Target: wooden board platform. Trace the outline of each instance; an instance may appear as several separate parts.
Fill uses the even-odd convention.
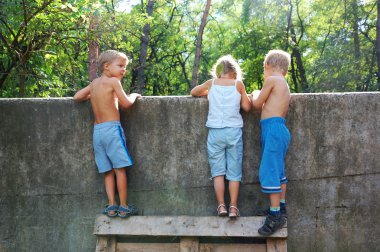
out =
[[[101,215],[96,218],[94,230],[94,234],[97,235],[97,242],[96,251],[111,251],[130,252],[134,251],[145,252],[169,252],[173,251],[184,252],[240,252],[257,251],[286,252],[287,225],[270,236],[261,236],[257,231],[264,223],[266,217],[251,216],[253,217],[240,217],[234,220],[212,216],[134,216],[127,219],[115,218],[110,218],[104,215]],[[144,237],[178,237],[177,241],[171,242],[144,242]],[[227,242],[202,242],[202,237],[227,239]],[[122,237],[130,237],[139,238],[140,242],[132,241],[123,241]],[[228,243],[228,239],[239,238],[245,239],[240,243]]]

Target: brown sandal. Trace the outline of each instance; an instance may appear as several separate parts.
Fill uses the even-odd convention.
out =
[[[229,208],[229,217],[231,218],[235,218],[240,216],[240,214],[239,209],[235,206],[231,205]],[[235,212],[231,212],[231,209],[235,209],[237,211]]]
[[[220,217],[224,217],[228,215],[227,208],[226,210],[226,205],[223,203],[221,204],[217,207],[217,215]]]

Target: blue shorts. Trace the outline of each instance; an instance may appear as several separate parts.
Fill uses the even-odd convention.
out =
[[[289,131],[285,125],[286,121],[283,117],[272,117],[260,121],[261,125],[262,137],[261,139],[262,143],[262,157],[259,172],[259,178],[263,193],[281,193],[281,184],[288,183],[285,173],[285,158],[291,138]]]
[[[207,143],[208,157],[209,162],[211,169],[211,174],[212,178],[218,176],[224,176],[225,174],[227,180],[234,181],[241,181],[242,177],[242,167],[243,151],[242,128],[209,128]]]
[[[126,142],[124,132],[119,121],[110,121],[94,125],[93,140],[93,144],[95,159],[99,172],[100,173],[108,172],[114,168],[123,168],[127,166],[131,166],[133,162],[130,156],[126,147]]]

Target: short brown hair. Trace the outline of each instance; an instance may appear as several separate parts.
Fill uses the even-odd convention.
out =
[[[114,61],[116,59],[121,58],[126,60],[126,64],[130,63],[129,62],[128,58],[124,53],[114,50],[108,50],[101,53],[97,61],[97,64],[98,72],[101,73],[104,71],[104,67],[103,67],[105,63],[110,63]]]
[[[285,75],[287,74],[289,65],[291,60],[290,54],[284,51],[280,50],[271,50],[266,54],[264,62],[264,66],[267,65],[275,69],[280,71]]]

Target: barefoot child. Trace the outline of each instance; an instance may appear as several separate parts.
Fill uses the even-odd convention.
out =
[[[124,218],[137,213],[137,209],[132,206],[127,206],[127,182],[126,167],[133,164],[126,147],[124,133],[120,123],[120,117],[118,104],[125,108],[132,106],[136,99],[142,96],[133,92],[128,97],[122,88],[120,81],[126,73],[125,69],[128,63],[128,57],[123,53],[112,50],[104,51],[99,57],[98,62],[98,70],[102,75],[95,79],[86,87],[78,91],[73,98],[77,102],[84,101],[90,99],[95,120],[93,138],[93,144],[96,162],[99,172],[105,174],[105,186],[108,199],[108,204],[103,212],[110,217],[118,216]],[[117,206],[115,199],[115,174],[117,188],[121,206]]]
[[[208,96],[209,104],[209,108],[208,117],[206,125],[209,129],[207,142],[208,156],[218,206],[217,211],[218,216],[228,216],[233,218],[239,216],[238,203],[238,198],[240,182],[242,177],[242,169],[243,147],[242,133],[243,121],[240,112],[240,107],[248,112],[251,107],[250,101],[247,95],[242,79],[242,72],[237,62],[229,55],[219,58],[213,68],[212,74],[213,79],[207,81],[191,90],[191,96]],[[229,182],[229,191],[230,197],[229,212],[228,214],[224,199],[225,185],[224,181],[225,177]]]
[[[283,226],[286,222],[285,196],[287,179],[285,175],[285,157],[290,141],[290,134],[285,124],[285,117],[288,110],[290,99],[290,93],[288,85],[285,79],[290,61],[290,55],[284,51],[278,50],[270,50],[266,56],[264,62],[264,84],[261,91],[255,90],[252,94],[252,104],[254,108],[261,111],[261,121],[260,121],[262,132],[262,156],[259,171],[259,176],[262,192],[269,194],[270,206],[265,223],[258,231],[261,235],[270,235]]]

